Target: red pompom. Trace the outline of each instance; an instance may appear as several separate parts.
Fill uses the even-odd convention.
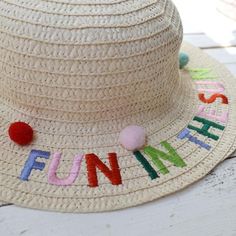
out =
[[[31,127],[31,126],[24,122],[15,122],[10,125],[8,132],[9,135],[11,140],[20,145],[26,145],[30,143],[33,139],[33,130]]]

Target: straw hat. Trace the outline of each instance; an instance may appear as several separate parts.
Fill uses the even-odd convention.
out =
[[[0,131],[0,199],[26,207],[67,212],[89,212],[113,210],[132,206],[156,199],[181,189],[200,179],[236,149],[235,79],[224,67],[197,49],[182,42],[182,27],[180,17],[173,3],[168,0],[0,0]],[[186,65],[183,69],[179,70],[179,54],[181,60],[181,68]]]

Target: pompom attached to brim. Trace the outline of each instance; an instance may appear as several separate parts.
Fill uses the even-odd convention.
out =
[[[22,146],[27,145],[31,143],[33,139],[33,131],[32,127],[28,124],[24,122],[22,122],[18,121],[20,122],[15,122],[11,124],[8,130],[8,133],[11,140],[18,144]]]

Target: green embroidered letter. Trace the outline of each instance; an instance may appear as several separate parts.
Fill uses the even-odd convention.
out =
[[[148,146],[144,147],[144,151],[146,155],[147,154],[155,165],[159,168],[159,170],[162,174],[166,174],[170,172],[160,159],[162,159],[168,161],[172,163],[177,167],[182,167],[186,166],[186,164],[182,158],[178,155],[176,151],[167,141],[164,141],[160,143],[164,148],[168,150],[168,153],[161,151],[150,146]]]
[[[210,127],[213,127],[220,130],[224,130],[225,127],[216,123],[205,119],[200,117],[195,116],[193,120],[200,122],[203,124],[202,128],[198,128],[194,126],[190,125],[188,125],[188,128],[196,131],[200,134],[201,134],[210,138],[214,140],[218,140],[219,138],[220,137],[216,135],[209,132],[208,131]]]
[[[213,75],[212,76],[211,70],[206,68],[195,68],[193,69],[189,69],[190,74],[193,80],[211,79],[213,79],[217,77]]]

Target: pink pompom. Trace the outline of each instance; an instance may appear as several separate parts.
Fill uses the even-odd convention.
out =
[[[136,125],[131,125],[122,130],[119,137],[119,141],[122,146],[126,149],[130,151],[135,151],[140,149],[145,146],[146,140],[146,136],[144,128],[141,127]]]

